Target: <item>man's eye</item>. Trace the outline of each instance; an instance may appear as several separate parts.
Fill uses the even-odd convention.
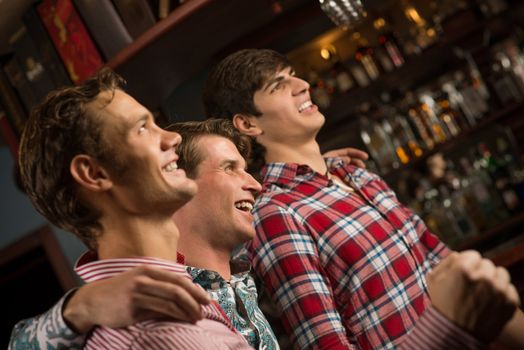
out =
[[[146,126],[144,125],[140,127],[138,131],[139,134],[141,134],[145,132],[146,130]]]

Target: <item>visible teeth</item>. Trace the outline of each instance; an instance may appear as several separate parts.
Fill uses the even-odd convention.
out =
[[[245,211],[249,211],[249,212],[253,210],[253,204],[249,202],[245,201],[243,201],[235,203],[235,207],[238,209]]]
[[[308,108],[312,106],[312,102],[311,101],[307,101],[305,102],[299,106],[299,112],[301,112]]]
[[[178,167],[176,161],[174,161],[170,163],[164,167],[164,171],[169,172],[173,171],[177,169],[178,169]]]

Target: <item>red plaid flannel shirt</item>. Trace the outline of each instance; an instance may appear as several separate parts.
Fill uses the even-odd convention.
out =
[[[247,247],[255,270],[282,313],[282,321],[297,349],[389,349],[398,347],[416,349],[469,349],[483,347],[474,338],[451,323],[430,306],[425,276],[449,251],[426,227],[420,218],[398,201],[393,191],[378,176],[335,160],[331,160],[330,172],[355,187],[356,193],[348,192],[324,175],[316,173],[306,165],[275,163],[267,165],[262,172],[264,189],[255,206],[256,237]]]

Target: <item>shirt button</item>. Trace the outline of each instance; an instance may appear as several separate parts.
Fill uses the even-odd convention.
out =
[[[297,174],[300,175],[306,174],[308,171],[308,167],[305,165],[301,165],[299,166],[298,166],[297,170]]]

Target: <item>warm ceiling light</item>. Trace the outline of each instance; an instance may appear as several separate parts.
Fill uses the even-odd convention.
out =
[[[331,60],[336,54],[336,48],[332,45],[328,45],[330,46],[325,47],[320,50],[320,54],[323,59],[327,61]]]

